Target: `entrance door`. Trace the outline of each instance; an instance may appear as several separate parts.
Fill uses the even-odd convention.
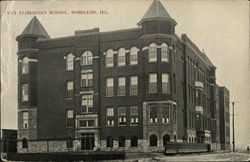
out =
[[[95,142],[94,133],[82,133],[81,136],[81,149],[84,150],[93,150]]]

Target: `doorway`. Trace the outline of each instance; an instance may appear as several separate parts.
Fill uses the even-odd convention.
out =
[[[81,150],[93,150],[93,149],[95,146],[95,140],[94,133],[82,133],[81,136]]]

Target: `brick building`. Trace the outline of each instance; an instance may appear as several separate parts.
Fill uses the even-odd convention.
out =
[[[114,150],[141,151],[156,151],[163,150],[167,141],[175,142],[206,143],[211,143],[211,134],[216,135],[211,128],[211,124],[215,117],[219,118],[213,112],[215,99],[212,89],[216,85],[215,74],[215,67],[204,53],[183,33],[180,37],[175,34],[176,21],[169,15],[160,1],[154,0],[142,19],[138,23],[136,28],[106,32],[101,32],[97,29],[75,31],[75,35],[61,38],[50,38],[48,34],[37,18],[35,16],[21,34],[17,37],[18,45],[18,138],[23,141],[18,143],[18,152],[24,152],[31,151],[36,152],[49,151],[86,150]],[[26,140],[40,140],[31,142]]]

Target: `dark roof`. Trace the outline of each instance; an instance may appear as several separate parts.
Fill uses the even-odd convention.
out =
[[[158,19],[163,20],[168,20],[172,21],[176,24],[175,20],[171,18],[171,17],[162,4],[159,0],[154,0],[146,12],[142,19],[138,24],[139,25],[144,21],[155,19],[160,20]]]
[[[36,17],[35,15],[30,22],[26,27],[22,33],[21,34],[22,36],[27,35],[32,35],[41,37],[46,38],[50,38],[48,34],[42,25]]]

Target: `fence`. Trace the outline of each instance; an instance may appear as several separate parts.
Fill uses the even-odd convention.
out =
[[[203,152],[207,152],[211,151],[211,147],[210,144],[196,143],[179,143],[167,142],[167,143],[165,147],[165,152],[166,154],[179,153],[194,153]]]

